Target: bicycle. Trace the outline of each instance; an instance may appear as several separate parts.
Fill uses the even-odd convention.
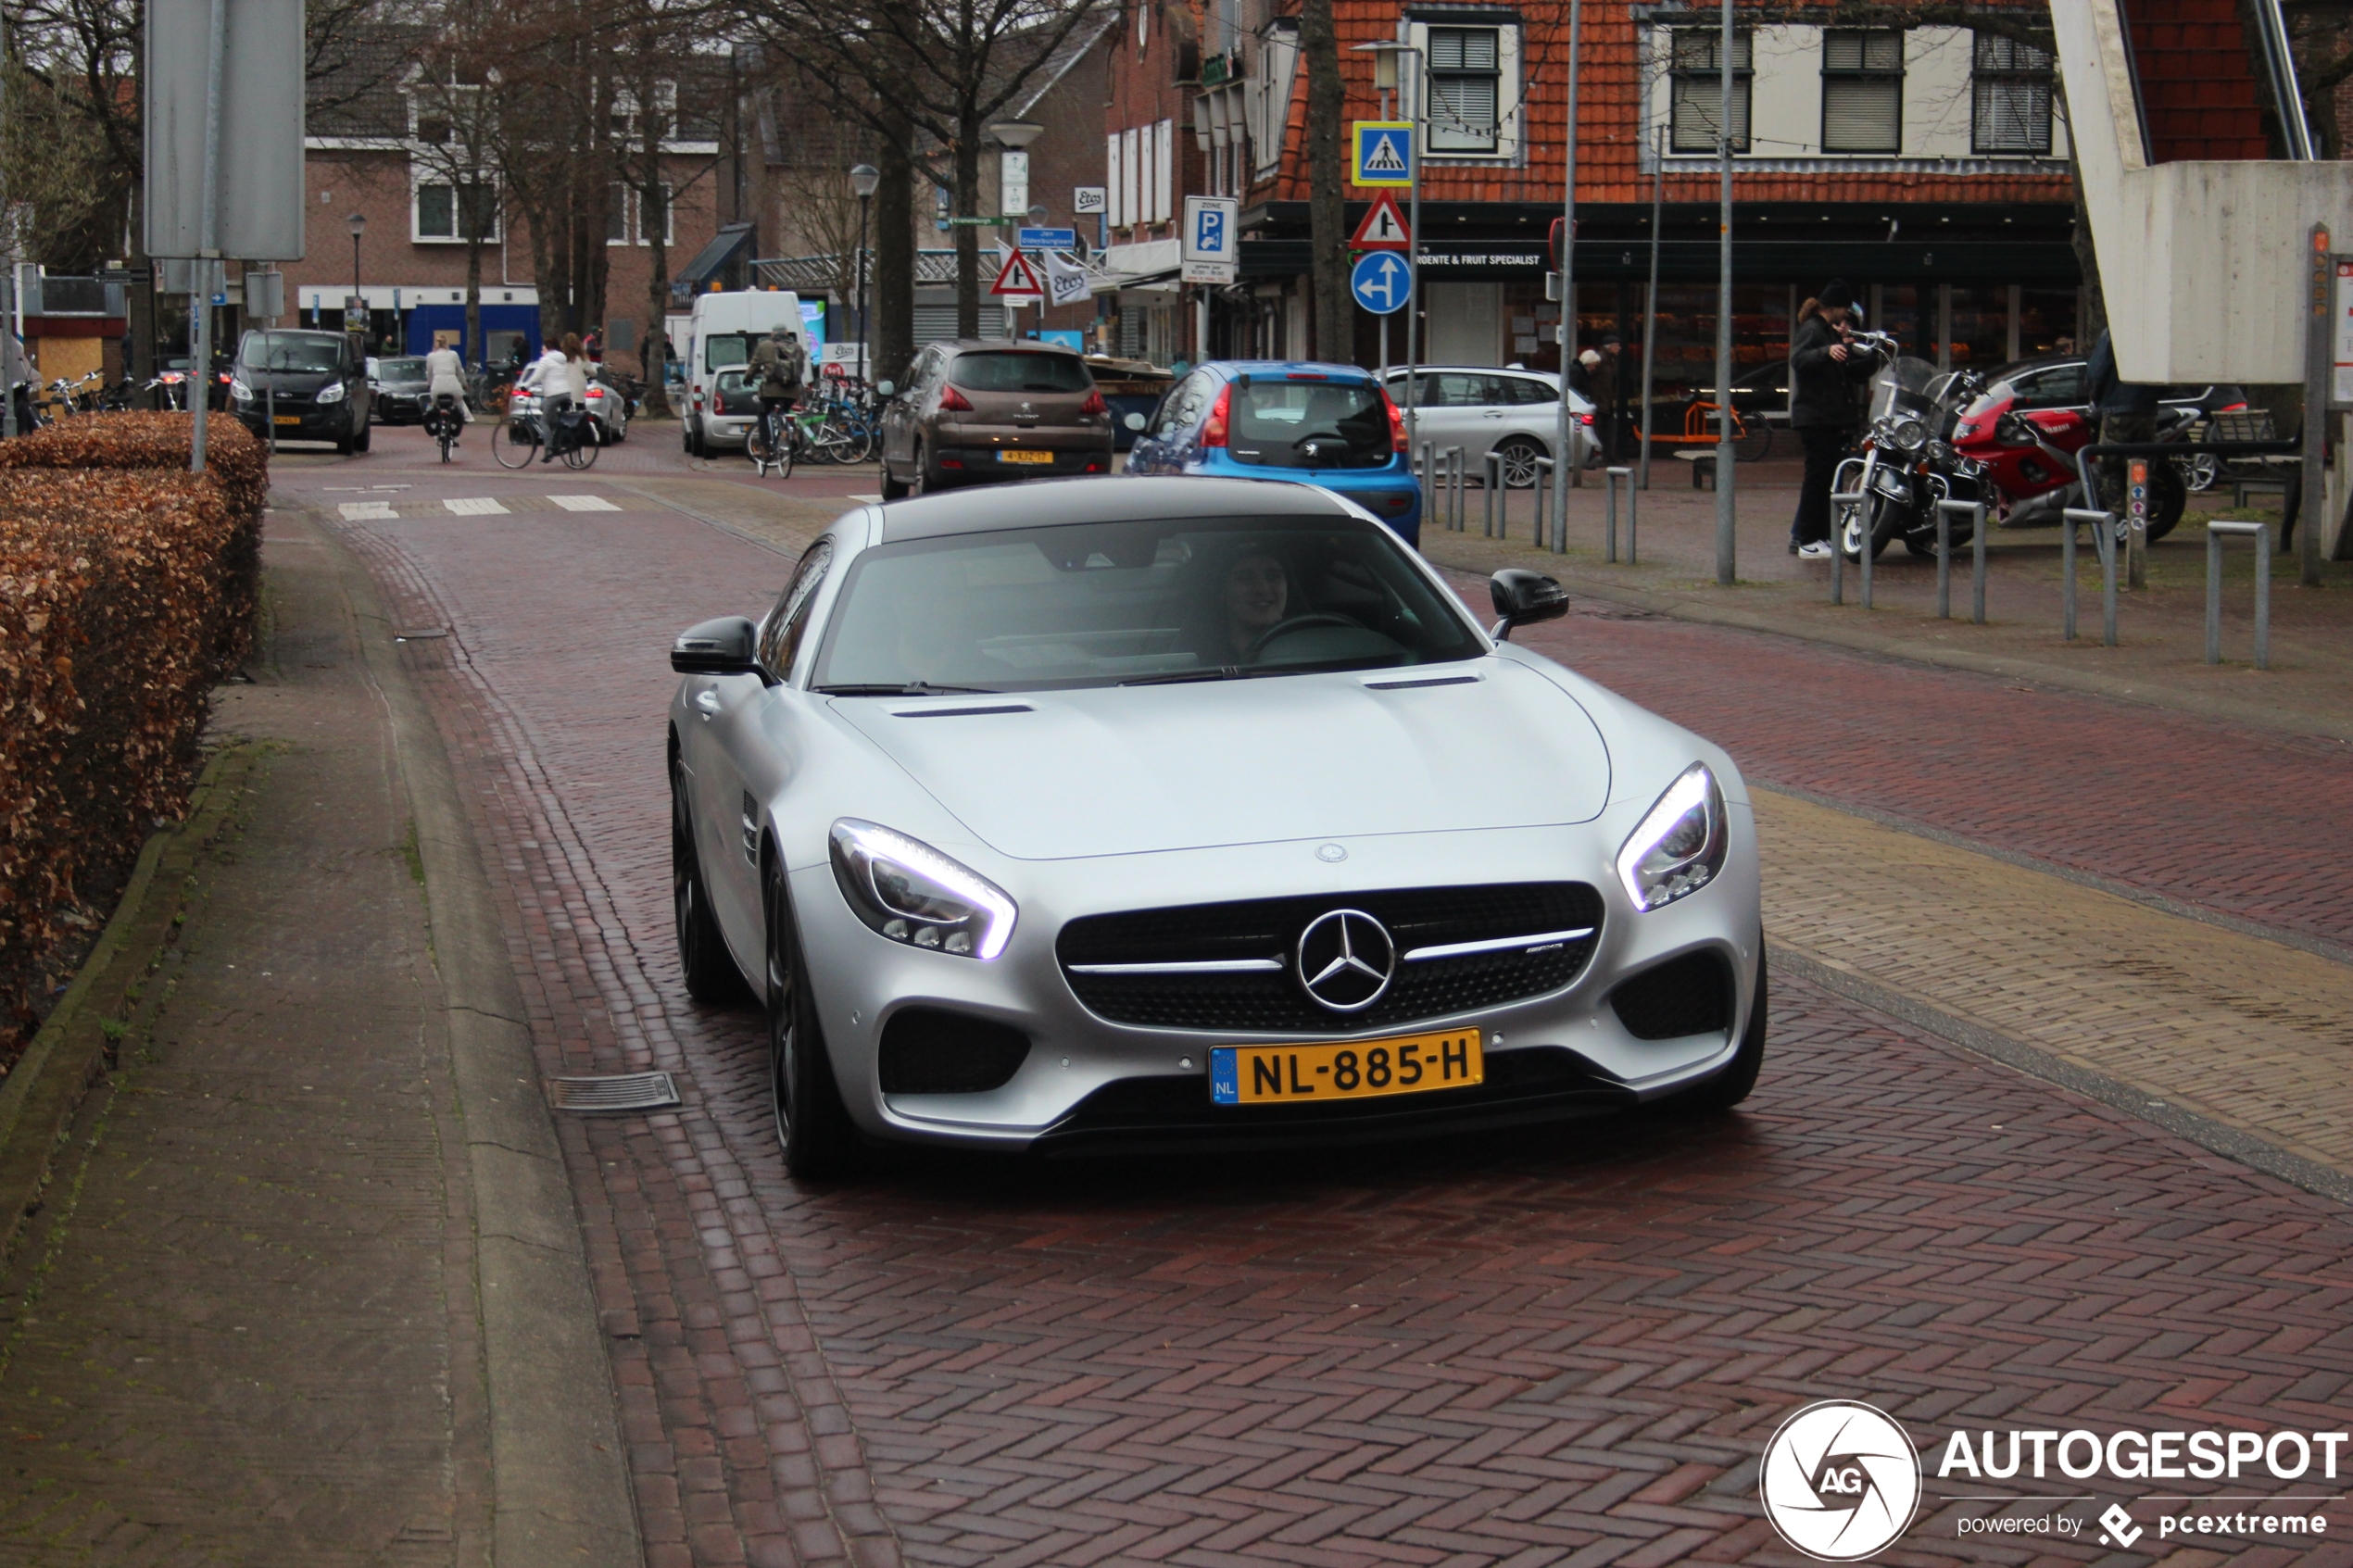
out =
[[[461,430],[463,421],[453,395],[444,393],[435,396],[432,407],[427,409],[422,422],[428,434],[436,441],[442,463],[448,464]]]
[[[538,423],[535,413],[510,406],[495,423],[490,440],[493,458],[502,468],[513,470],[529,467],[540,453],[541,442]]]
[[[761,415],[746,433],[746,452],[755,464],[756,476],[764,478],[770,466],[777,469],[779,478],[789,479],[799,445],[798,425],[784,403],[762,402]]]

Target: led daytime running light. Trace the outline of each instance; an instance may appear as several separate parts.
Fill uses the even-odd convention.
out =
[[[1681,773],[1659,797],[1623,845],[1616,859],[1616,870],[1628,895],[1637,910],[1653,910],[1693,893],[1709,883],[1723,865],[1730,839],[1721,791],[1705,765],[1694,763]],[[1660,848],[1686,829],[1694,812],[1700,813],[1701,840],[1696,846],[1662,865],[1646,864]]]

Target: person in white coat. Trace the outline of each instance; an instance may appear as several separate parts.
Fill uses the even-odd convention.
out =
[[[578,334],[567,333],[560,346],[551,345],[526,370],[517,385],[538,395],[543,464],[556,457],[557,417],[568,407],[585,408],[586,399],[585,362]]]
[[[445,394],[453,396],[465,422],[472,423],[472,416],[467,401],[462,359],[454,348],[444,343],[439,345],[426,357],[425,367],[429,383],[427,396],[429,402]]]

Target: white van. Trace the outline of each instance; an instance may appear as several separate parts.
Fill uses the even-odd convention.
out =
[[[700,294],[694,298],[688,331],[679,351],[686,367],[687,398],[682,425],[685,448],[690,455],[706,456],[715,448],[740,448],[759,412],[756,395],[743,373],[757,343],[781,323],[799,340],[813,376],[815,365],[797,294],[786,291],[748,290]]]

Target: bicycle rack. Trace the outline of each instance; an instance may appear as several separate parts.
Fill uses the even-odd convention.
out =
[[[1637,498],[1631,470],[1626,467],[1611,467],[1604,470],[1607,491],[1607,505],[1605,533],[1605,561],[1614,563],[1617,560],[1617,501],[1621,479],[1625,482],[1628,518],[1626,562],[1630,565],[1636,562]]]
[[[1949,521],[1954,514],[1967,514],[1972,519],[1973,537],[1973,599],[1972,624],[1985,624],[1986,576],[1986,510],[1982,502],[1967,502],[1945,499],[1937,502],[1937,558],[1938,561],[1937,614],[1940,619],[1949,619],[1950,555]]]
[[[2255,669],[2269,671],[2270,593],[2271,541],[2268,523],[2257,521],[2214,521],[2207,524],[2206,663],[2213,665],[2221,663],[2221,609],[2223,542],[2226,535],[2250,536],[2255,541]]]
[[[1491,538],[1497,537],[1497,499],[1503,489],[1502,473],[1503,463],[1499,453],[1490,450],[1484,460],[1483,498],[1483,535]],[[1508,524],[1507,499],[1504,508],[1503,536],[1507,537]]]
[[[2103,646],[2117,646],[2117,581],[2112,514],[2105,510],[2083,508],[2065,508],[2062,521],[2063,638],[2070,643],[2078,639],[2076,563],[2077,530],[2087,522],[2095,526],[2095,542],[2100,557],[2103,578]]]

